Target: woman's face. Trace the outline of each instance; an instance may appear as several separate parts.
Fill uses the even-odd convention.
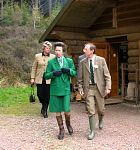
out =
[[[50,53],[50,48],[47,44],[45,47],[44,45],[43,52],[46,54]]]
[[[56,58],[57,57],[62,57],[63,55],[63,48],[60,46],[56,46],[55,51]]]

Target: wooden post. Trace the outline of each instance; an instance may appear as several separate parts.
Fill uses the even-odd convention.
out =
[[[125,93],[125,89],[124,84],[125,84],[124,71],[124,64],[122,62],[121,66],[122,78],[122,83],[121,87],[122,91],[122,98],[124,101]]]
[[[112,13],[113,13],[112,18],[112,26],[113,28],[117,28],[117,8],[113,8]]]
[[[139,68],[138,66],[139,70],[139,74],[138,81],[140,81],[140,39],[139,41]]]
[[[136,69],[136,105],[140,104],[139,103],[139,69]]]
[[[136,70],[137,72],[136,71],[137,79],[136,85],[138,86],[136,86],[137,88],[137,95],[136,104],[139,104],[140,96],[139,89],[140,91],[140,39],[139,42],[139,60],[138,69]]]

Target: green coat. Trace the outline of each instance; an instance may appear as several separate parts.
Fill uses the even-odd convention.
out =
[[[70,94],[70,81],[71,79],[69,78],[76,76],[76,70],[72,59],[70,58],[68,58],[64,57],[63,60],[63,68],[69,68],[70,70],[70,74],[63,74],[60,76],[59,77],[53,76],[53,71],[57,71],[62,69],[61,68],[58,61],[56,57],[48,61],[48,65],[46,69],[45,76],[46,79],[51,79],[50,88],[50,95],[57,96],[64,96]]]

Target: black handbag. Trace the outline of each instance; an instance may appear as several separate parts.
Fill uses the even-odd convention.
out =
[[[29,97],[29,101],[32,102],[30,103],[35,102],[35,98],[34,89],[34,85],[31,85],[31,95]]]

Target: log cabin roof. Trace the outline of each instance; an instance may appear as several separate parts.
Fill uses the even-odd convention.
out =
[[[93,26],[95,22],[102,14],[107,8],[112,8],[116,5],[117,1],[118,0],[69,0],[65,6],[56,17],[41,37],[39,41],[40,42],[42,42],[46,40],[55,41],[59,40],[64,41],[68,37],[72,39],[74,37],[78,39],[79,37],[84,40],[89,38],[87,33]]]

